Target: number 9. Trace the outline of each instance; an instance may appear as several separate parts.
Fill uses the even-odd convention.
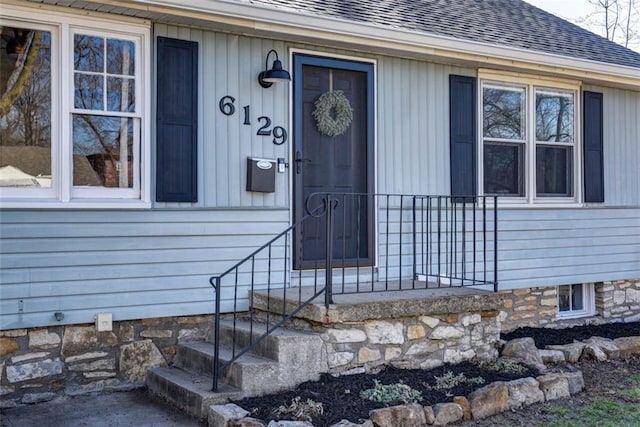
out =
[[[287,140],[287,131],[281,126],[275,126],[272,131],[272,133],[274,137],[272,142],[276,145],[280,145],[284,144]]]

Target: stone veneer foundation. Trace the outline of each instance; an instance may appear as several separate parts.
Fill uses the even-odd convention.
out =
[[[0,331],[0,407],[9,407],[21,403],[33,403],[49,400],[61,394],[71,395],[104,390],[143,386],[147,368],[170,365],[179,342],[202,341],[209,337],[213,322],[212,315],[161,318],[114,322],[111,332],[96,332],[94,324],[61,326]],[[486,300],[474,306],[457,305],[454,298],[441,298],[439,309],[423,314],[424,306],[418,301],[405,301],[406,309],[402,316],[392,310],[367,319],[348,318],[352,313],[348,310],[329,313],[322,322],[312,322],[306,326],[320,333],[325,343],[329,371],[337,372],[359,372],[385,364],[426,368],[478,358],[491,358],[497,355],[494,345],[502,332],[524,326],[562,327],[568,322],[556,320],[557,296],[555,286],[508,291],[485,295]],[[571,320],[571,324],[591,324],[615,321],[640,321],[640,279],[595,283],[596,317]]]
[[[186,317],[160,318],[114,322],[112,332],[96,332],[95,325],[74,325],[0,331],[0,407],[10,407],[20,403],[34,403],[50,400],[60,394],[73,395],[96,391],[129,388],[143,386],[147,368],[171,364],[178,342],[203,340],[208,337],[213,322],[212,315]]]
[[[327,353],[328,368],[333,372],[351,373],[364,372],[378,365],[388,364],[405,368],[421,368],[428,369],[448,363],[454,364],[473,359],[493,359],[497,357],[497,350],[495,346],[499,339],[500,327],[497,310],[488,310],[461,314],[433,314],[426,316],[406,317],[387,320],[376,320],[325,325],[321,336],[324,340]]]
[[[504,333],[524,326],[537,327],[564,327],[570,325],[599,324],[617,321],[630,322],[640,320],[640,279],[610,281],[593,283],[595,296],[595,316],[568,320],[558,319],[556,315],[558,308],[556,287],[543,287],[511,290],[499,292],[504,296],[504,306],[500,314],[501,328]]]

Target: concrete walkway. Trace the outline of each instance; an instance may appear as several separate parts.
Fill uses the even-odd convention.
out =
[[[60,398],[48,402],[0,410],[0,423],[2,427],[26,427],[41,426],[64,427],[110,427],[119,426],[172,427],[176,426],[197,427],[203,427],[195,419],[188,416],[168,405],[159,402],[150,398],[144,388],[131,391]]]

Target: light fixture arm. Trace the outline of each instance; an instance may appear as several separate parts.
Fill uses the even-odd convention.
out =
[[[267,54],[265,60],[265,70],[268,70],[268,60],[271,53],[274,53],[276,56],[276,61],[279,61],[279,58],[276,50],[275,49],[271,49]]]
[[[291,80],[289,72],[283,69],[281,61],[279,59],[277,51],[275,49],[271,49],[266,55],[265,64],[265,70],[259,73],[258,79],[260,86],[264,88],[268,88],[272,86],[274,82],[287,82]],[[273,65],[271,69],[268,69],[269,57],[273,52],[277,58],[273,61]]]

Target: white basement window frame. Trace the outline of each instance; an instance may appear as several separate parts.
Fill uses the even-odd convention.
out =
[[[558,319],[567,319],[594,316],[595,312],[595,293],[593,284],[572,284],[568,285],[561,285],[557,287],[557,295]]]
[[[500,204],[533,206],[552,205],[580,206],[582,196],[582,158],[580,124],[580,82],[487,70],[479,70],[478,105],[479,116],[478,125],[478,180],[480,194],[500,196]],[[505,114],[493,121],[489,119],[491,104],[484,101],[493,94],[502,97],[502,107],[498,106],[497,111],[508,107],[513,114]],[[550,108],[565,108],[564,121],[545,118],[544,102]],[[487,158],[492,153],[503,156],[511,168],[500,164],[490,169]],[[563,130],[552,136],[549,128],[552,123]],[[546,158],[548,166],[541,171],[540,167]],[[506,124],[501,124],[500,117],[511,120]],[[495,176],[491,180],[492,174],[503,174],[502,178]]]
[[[11,208],[88,207],[150,207],[150,199],[150,23],[144,20],[115,17],[97,13],[78,15],[53,9],[48,13],[18,6],[4,7],[0,23],[4,31],[16,35],[15,29],[26,29],[28,34],[45,35],[37,40],[46,40],[50,64],[49,103],[48,125],[49,141],[41,142],[42,147],[24,148],[38,150],[42,162],[42,148],[51,147],[49,176],[39,175],[32,186],[0,185],[0,200],[3,206]],[[79,59],[84,52],[92,56],[91,66]],[[91,48],[81,52],[81,40],[91,40]],[[12,169],[12,173],[27,178],[30,174]],[[84,96],[89,102],[80,102]]]

